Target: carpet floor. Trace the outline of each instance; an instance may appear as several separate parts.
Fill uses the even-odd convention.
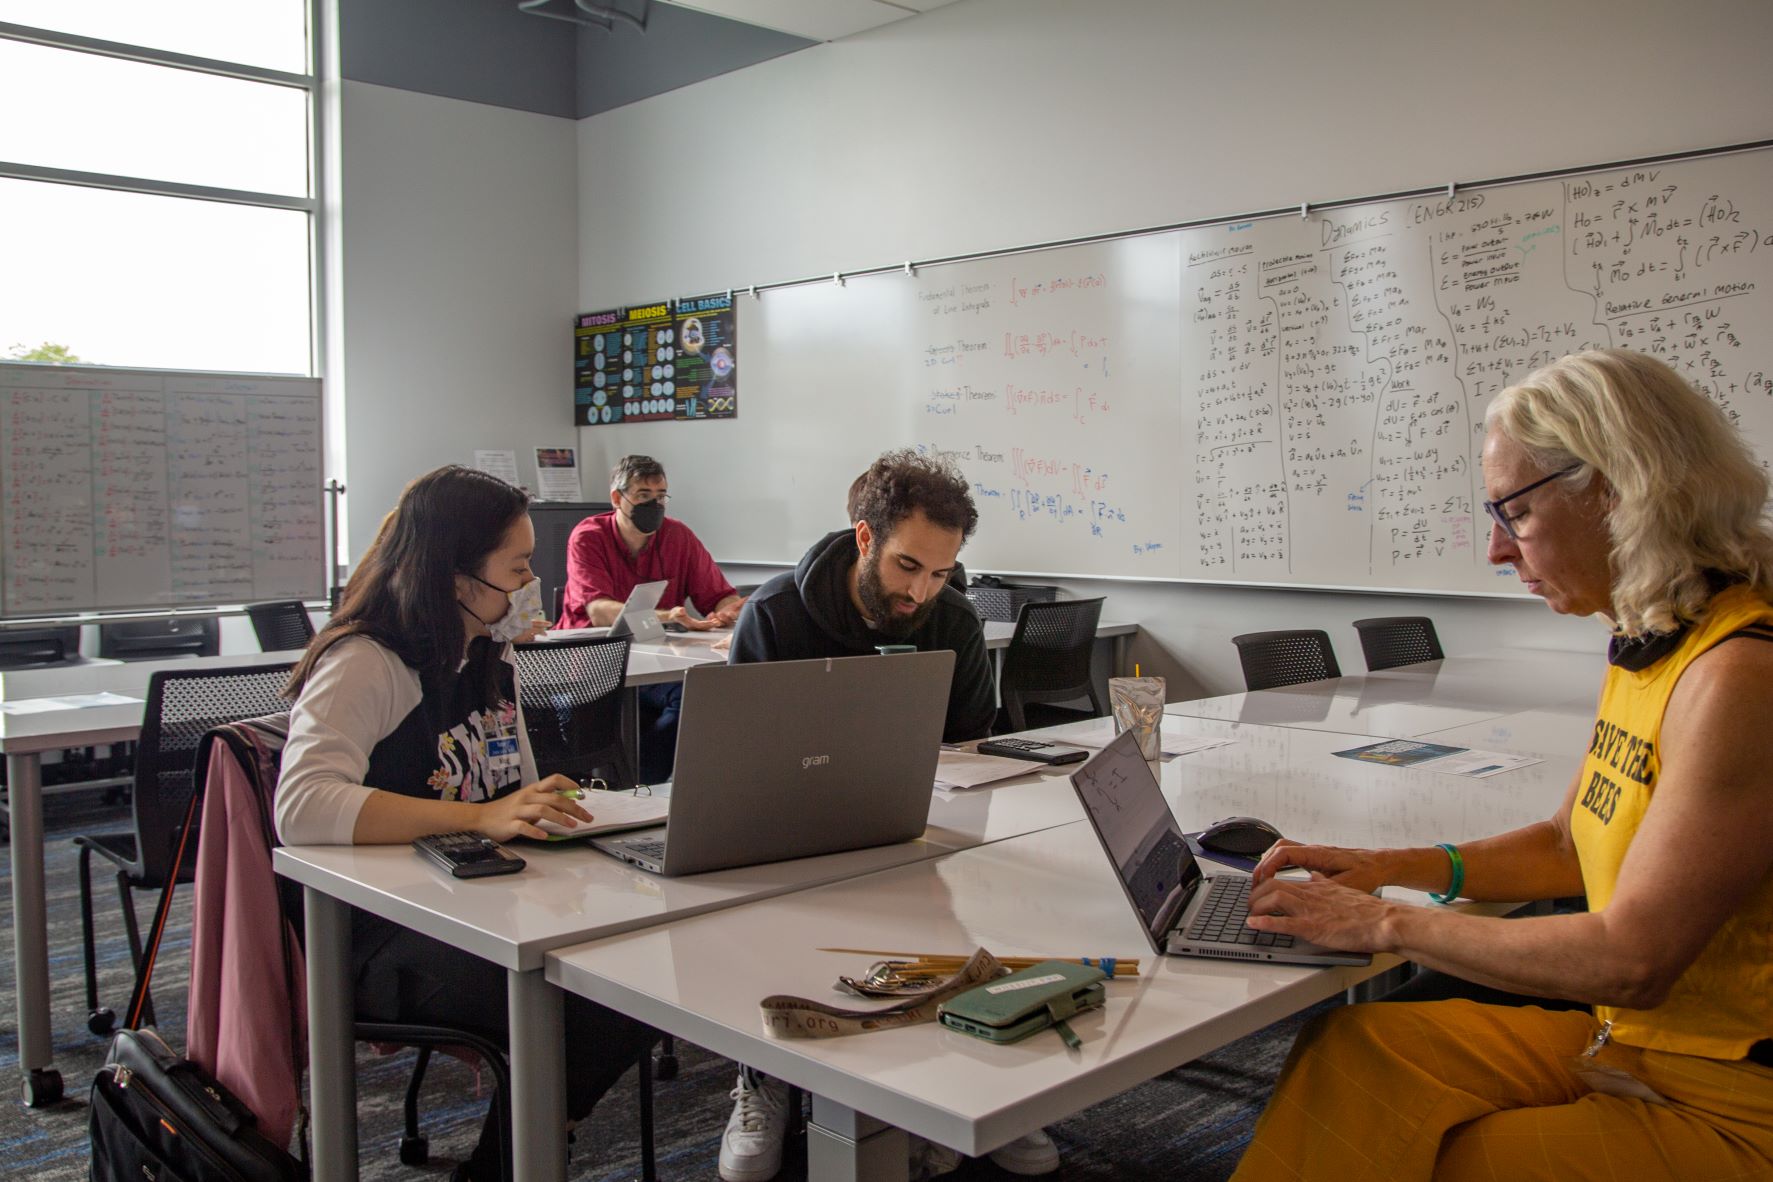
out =
[[[1215,1182],[1230,1176],[1298,1028],[1322,1007],[1271,1027],[1051,1127],[1064,1159],[1056,1180],[1138,1179]],[[40,1182],[70,1182],[87,1176],[86,1092],[105,1055],[106,1041],[87,1033],[80,945],[79,893],[73,835],[129,830],[128,808],[102,804],[95,793],[52,796],[45,804],[48,919],[56,1062],[66,1081],[67,1097],[56,1105],[33,1111],[12,1100],[0,1101],[0,1174]],[[414,1057],[411,1051],[379,1056],[360,1046],[357,1064],[362,1177],[376,1181],[441,1177],[472,1148],[486,1104],[467,1068],[440,1058],[428,1072],[420,1114],[431,1157],[423,1167],[403,1166],[398,1157],[404,1091]],[[680,1042],[678,1076],[656,1085],[656,1143],[661,1179],[713,1179],[735,1071],[731,1062]],[[635,1088],[627,1081],[617,1085],[578,1132],[569,1173],[573,1179],[627,1180],[640,1172]],[[162,1033],[175,1048],[183,1045],[189,952],[189,888],[179,892],[156,980],[155,998]],[[112,877],[93,867],[101,1004],[123,1009],[131,982],[129,958]],[[0,1078],[9,1088],[19,1077],[10,888],[0,902]],[[984,1160],[964,1164],[956,1180],[1012,1177]],[[154,897],[144,895],[136,904],[144,932],[152,915]],[[10,854],[0,844],[0,877],[10,884]],[[783,1178],[805,1173],[791,1148]]]

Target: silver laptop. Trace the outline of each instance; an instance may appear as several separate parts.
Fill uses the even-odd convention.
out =
[[[1257,932],[1245,926],[1250,878],[1242,874],[1205,874],[1189,848],[1148,764],[1139,754],[1136,738],[1129,730],[1116,739],[1069,777],[1153,949],[1158,953],[1306,965],[1367,965],[1370,955],[1337,951],[1286,934]]]
[[[665,628],[656,613],[657,606],[669,583],[662,580],[636,585],[625,601],[620,613],[607,633],[612,637],[631,636],[637,643],[659,643],[665,639]]]
[[[598,848],[653,873],[675,876],[907,841],[921,836],[927,825],[955,655],[944,651],[691,668],[685,673],[667,828],[590,839]]]

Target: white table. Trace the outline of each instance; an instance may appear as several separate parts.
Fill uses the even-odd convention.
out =
[[[560,986],[802,1087],[814,1095],[808,1171],[815,1180],[904,1179],[907,1130],[972,1155],[982,1154],[1315,1003],[1398,963],[1384,956],[1365,968],[1313,969],[1153,956],[1088,824],[1079,821],[847,881],[550,953],[545,973]],[[1577,761],[1555,759],[1482,782],[1338,759],[1329,753],[1363,743],[1363,736],[1175,718],[1189,733],[1235,737],[1234,743],[1163,764],[1164,792],[1183,827],[1193,829],[1231,813],[1257,813],[1301,837],[1365,845],[1462,841],[1541,819],[1554,808]],[[787,993],[854,1006],[830,987],[839,973],[856,973],[864,957],[816,952],[830,946],[963,952],[982,946],[1004,955],[1114,955],[1144,959],[1142,977],[1109,985],[1109,1008],[1073,1023],[1085,1046],[1067,1053],[1048,1034],[1011,1046],[994,1046],[932,1025],[822,1041],[778,1041],[764,1034],[756,1002],[766,994]],[[1387,895],[1422,902],[1420,893],[1387,888]]]
[[[1394,737],[1418,737],[1529,710],[1546,710],[1565,715],[1585,715],[1591,720],[1605,670],[1604,655],[1539,649],[1507,649],[1479,657],[1459,657],[1274,689],[1231,694],[1166,705],[1166,714],[1231,720],[1270,725]]]
[[[651,875],[578,843],[517,843],[529,865],[521,874],[491,879],[455,881],[403,846],[307,846],[278,848],[273,858],[277,872],[304,885],[314,1160],[320,1180],[357,1177],[349,905],[359,907],[495,963],[507,971],[515,1176],[526,1180],[564,1178],[562,996],[542,977],[544,955],[553,949],[930,859],[968,847],[1075,821],[1080,814],[1065,776],[1031,764],[1029,776],[964,793],[937,792],[925,837],[917,842],[678,878]]]
[[[23,714],[0,713],[0,751],[7,760],[18,1029],[23,1096],[27,1104],[38,1107],[60,1098],[63,1083],[53,1064],[43,862],[41,756],[44,751],[130,741],[141,733],[143,705],[136,703]],[[188,670],[198,666],[228,667],[291,663],[300,655],[295,653],[257,653],[202,658],[190,657],[129,663],[88,659],[54,668],[0,672],[0,702],[102,692],[145,698],[150,675],[159,670]]]

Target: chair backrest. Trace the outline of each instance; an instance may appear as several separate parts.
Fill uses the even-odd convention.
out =
[[[1444,658],[1432,620],[1427,617],[1412,616],[1361,619],[1352,623],[1357,630],[1368,670],[1375,671]]]
[[[267,652],[303,650],[316,634],[305,606],[299,600],[253,603],[246,608],[261,650]]]
[[[577,781],[600,778],[612,789],[632,789],[634,782],[623,740],[623,694],[630,640],[626,637],[601,637],[517,645],[514,650],[526,732],[540,775],[561,774]]]
[[[1328,633],[1321,630],[1283,630],[1245,634],[1231,638],[1238,651],[1247,690],[1254,691],[1342,676]]]
[[[1055,693],[1070,690],[1083,697],[1091,681],[1091,658],[1103,597],[1045,602],[1025,602],[1021,607],[1009,646],[1005,652],[1000,689],[1006,693]]]
[[[100,625],[100,657],[126,660],[146,660],[190,655],[201,656],[218,656],[220,647],[219,624],[214,616],[196,618],[178,617],[159,620],[127,621]]]
[[[290,705],[281,695],[293,664],[157,671],[150,678],[143,725],[136,749],[133,803],[140,885],[153,889],[164,885],[200,769],[195,769],[196,754],[203,734],[218,725],[277,713]]]
[[[0,631],[0,670],[21,669],[51,665],[73,660],[79,656],[80,630],[79,624],[65,627],[14,629]]]

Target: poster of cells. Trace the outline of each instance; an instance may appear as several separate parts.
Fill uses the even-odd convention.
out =
[[[574,321],[574,422],[583,426],[613,425],[625,422],[680,421],[736,417],[737,411],[737,332],[731,295],[722,294],[581,314]]]

